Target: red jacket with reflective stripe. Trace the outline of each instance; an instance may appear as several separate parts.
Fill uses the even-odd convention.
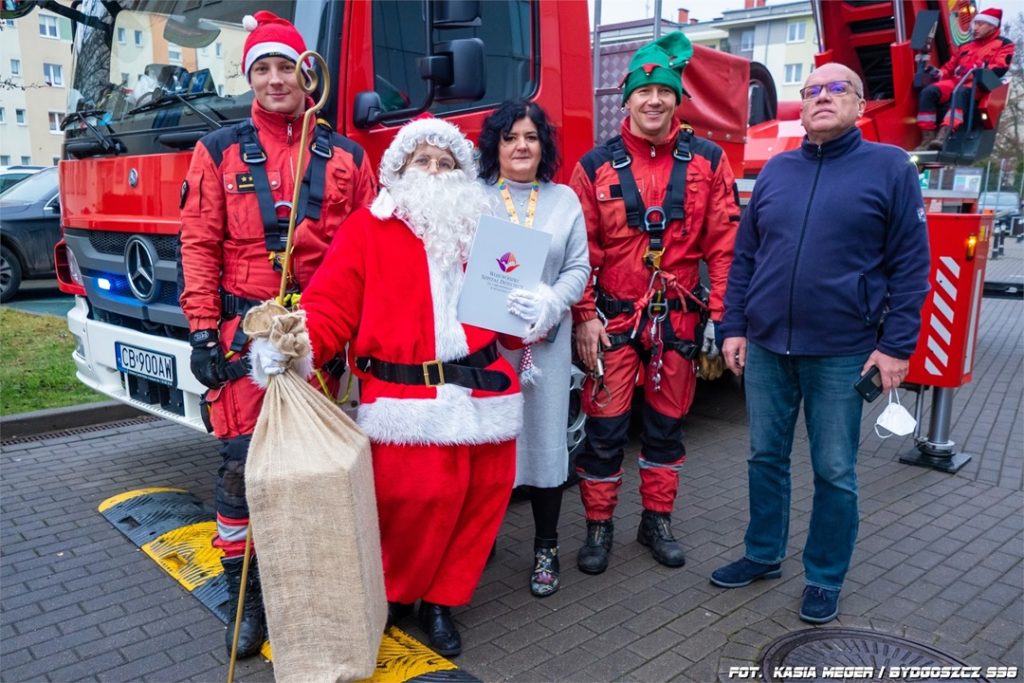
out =
[[[733,246],[740,213],[734,188],[735,180],[723,149],[705,139],[693,137],[691,144],[692,157],[686,170],[685,221],[669,221],[664,234],[665,251],[661,263],[662,270],[675,276],[680,285],[689,291],[699,282],[698,262],[701,258],[707,263],[711,285],[711,318],[721,320],[724,292],[733,253]],[[642,261],[649,244],[648,234],[627,225],[625,208],[617,171],[611,167],[611,153],[606,145],[601,145],[584,156],[576,166],[569,184],[580,198],[587,227],[591,265],[600,289],[614,299],[635,301],[643,296],[649,288],[652,272]],[[660,206],[664,200],[673,165],[677,134],[657,146],[631,132],[628,117],[622,124],[621,133],[626,149],[632,160],[630,166],[645,207]],[[577,323],[596,318],[594,286],[589,283],[581,301],[573,307],[573,321]]]
[[[966,73],[975,68],[986,66],[994,71],[1001,78],[1009,68],[1015,48],[1013,41],[1001,36],[998,27],[989,37],[982,41],[973,40],[959,47],[953,57],[940,68],[942,80],[952,80],[957,81]]]
[[[248,299],[267,300],[279,294],[280,275],[269,262],[257,197],[250,183],[239,186],[239,177],[249,172],[249,165],[242,161],[236,125],[209,134],[197,143],[183,189],[182,224],[180,237],[184,287],[179,300],[192,330],[218,328],[221,317],[220,289]],[[376,194],[376,181],[368,159],[360,146],[335,132],[332,136],[333,156],[326,163],[321,218],[315,221],[308,218],[296,226],[291,269],[300,288],[308,284],[341,222],[356,209],[370,203]],[[302,119],[265,111],[254,99],[251,118],[267,160],[265,165],[274,202],[291,202],[296,180],[294,171],[299,149]],[[305,158],[307,167],[312,155],[307,147]],[[311,130],[307,141],[311,143],[315,135]]]

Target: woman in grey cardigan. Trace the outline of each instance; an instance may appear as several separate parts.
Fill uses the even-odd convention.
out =
[[[557,533],[562,491],[568,470],[566,417],[568,413],[571,359],[569,307],[580,299],[590,273],[586,230],[580,203],[570,187],[550,182],[559,164],[553,129],[544,111],[536,104],[523,99],[507,101],[485,121],[480,137],[480,177],[493,201],[493,214],[521,225],[550,233],[552,237],[540,284],[536,290],[513,290],[508,297],[509,310],[524,320],[523,348],[501,351],[519,371],[523,383],[524,425],[517,442],[517,469],[515,485],[528,487],[535,523],[535,564],[530,581],[531,592],[539,598],[556,592],[559,584],[558,538]]]

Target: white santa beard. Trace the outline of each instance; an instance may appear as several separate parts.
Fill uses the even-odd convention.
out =
[[[396,215],[403,220],[422,241],[429,257],[445,272],[454,263],[463,264],[466,260],[480,216],[488,207],[489,202],[480,187],[458,170],[434,175],[410,168],[387,189],[396,205]]]

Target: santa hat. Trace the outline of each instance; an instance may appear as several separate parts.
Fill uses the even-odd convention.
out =
[[[1002,15],[1002,10],[995,8],[989,8],[979,13],[974,17],[973,21],[987,23],[996,27],[1000,27]]]
[[[393,199],[387,190],[400,176],[409,156],[419,144],[425,143],[450,152],[454,158],[459,169],[469,181],[476,180],[477,173],[472,144],[454,124],[425,114],[404,125],[397,133],[394,139],[383,155],[380,165],[379,175],[381,190],[371,206],[371,212],[376,216],[383,219],[391,216],[396,208]]]
[[[260,59],[271,56],[283,57],[297,63],[301,53],[306,51],[305,41],[293,24],[268,11],[259,11],[252,15],[246,15],[242,22],[245,29],[250,32],[245,41],[243,53],[243,72],[248,82],[251,68]]]

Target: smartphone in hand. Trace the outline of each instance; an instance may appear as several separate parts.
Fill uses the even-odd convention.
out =
[[[872,366],[869,371],[862,376],[854,385],[855,390],[862,396],[865,401],[871,402],[877,398],[882,392],[882,385],[879,368],[876,366]]]

